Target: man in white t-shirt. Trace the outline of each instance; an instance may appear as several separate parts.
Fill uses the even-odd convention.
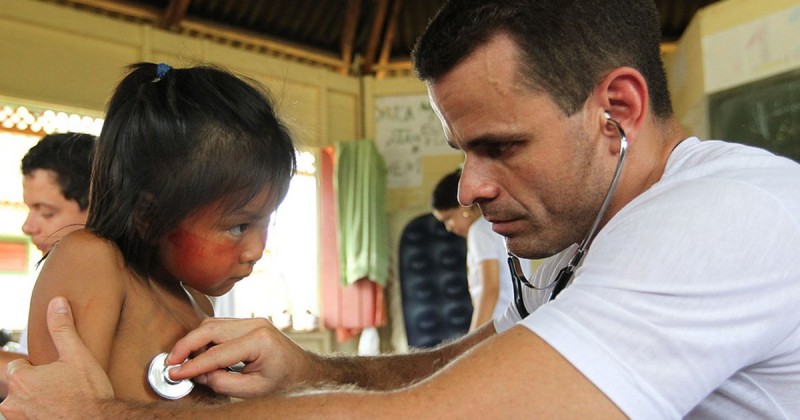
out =
[[[109,383],[73,331],[69,308],[59,299],[51,304],[51,331],[62,356],[59,362],[37,368],[15,361],[10,378],[18,383],[3,408],[3,414],[112,416],[251,416],[349,418],[800,418],[800,164],[749,147],[687,138],[673,116],[659,49],[659,21],[654,3],[640,0],[448,0],[418,42],[414,55],[416,73],[427,83],[432,105],[442,121],[448,142],[465,153],[458,200],[465,205],[477,204],[513,254],[529,258],[551,257],[522,290],[519,299],[503,317],[454,342],[427,351],[372,357],[327,357],[304,351],[263,320],[209,321],[176,343],[167,361],[175,364],[212,342],[216,346],[169,372],[174,380],[193,376],[218,391],[240,396],[273,395],[214,408],[138,406],[112,400]],[[246,374],[231,374],[219,368],[243,359]],[[327,391],[287,396],[278,392],[314,388],[323,383]],[[330,384],[347,384],[346,389],[331,391]],[[28,390],[47,387],[46,397]]]

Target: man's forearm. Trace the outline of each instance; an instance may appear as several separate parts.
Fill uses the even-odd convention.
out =
[[[188,404],[176,404],[172,402],[143,403],[115,400],[97,401],[96,410],[92,409],[80,415],[90,414],[97,418],[133,419],[193,420],[198,418],[212,420],[216,419],[225,420],[233,418],[243,418],[322,419],[382,418],[386,419],[404,418],[404,413],[392,405],[392,397],[387,394],[365,391],[340,391],[327,393],[307,393],[258,398],[229,403],[212,405]]]
[[[314,368],[307,383],[303,384],[303,388],[316,388],[340,385],[353,385],[359,388],[369,390],[389,390],[401,388],[426,378],[475,345],[494,334],[494,328],[491,322],[474,332],[453,342],[442,345],[434,349],[414,351],[406,354],[384,355],[371,357],[359,356],[318,356]]]
[[[118,401],[104,401],[100,406],[99,416],[103,418],[146,418],[176,420],[201,418],[214,419],[270,417],[311,419],[316,418],[332,419],[369,418],[408,418],[408,400],[398,398],[399,393],[392,392],[386,393],[375,391],[399,389],[425,379],[471,348],[495,333],[492,323],[488,323],[477,331],[456,341],[431,350],[418,351],[407,354],[370,357],[318,356],[308,380],[301,384],[305,391],[297,390],[278,396],[250,399],[232,403],[207,406],[190,406],[167,403],[141,404]]]

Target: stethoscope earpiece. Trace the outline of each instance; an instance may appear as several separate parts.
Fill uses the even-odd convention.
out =
[[[548,285],[544,287],[537,287],[527,280],[517,257],[509,253],[508,263],[511,274],[514,296],[514,303],[520,316],[524,319],[529,313],[525,306],[522,294],[522,285],[539,290],[554,287],[548,300],[553,300],[567,285],[588,249],[597,231],[600,221],[605,214],[618,183],[624,165],[628,144],[627,136],[620,124],[611,117],[609,111],[604,111],[607,122],[613,125],[620,137],[620,147],[619,156],[613,177],[599,211],[587,234],[579,245],[577,251],[568,264],[561,269],[554,280]]]

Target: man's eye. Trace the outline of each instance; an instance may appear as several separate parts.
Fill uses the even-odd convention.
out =
[[[247,224],[241,224],[233,227],[228,230],[229,233],[235,236],[241,236],[247,230],[248,226]]]
[[[496,158],[500,157],[508,151],[510,150],[513,145],[512,143],[494,143],[485,147],[485,154],[489,157]]]

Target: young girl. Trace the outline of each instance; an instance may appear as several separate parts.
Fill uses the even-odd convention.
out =
[[[269,217],[286,194],[295,166],[295,149],[287,129],[275,114],[267,97],[254,82],[247,82],[221,69],[210,67],[173,69],[163,64],[142,63],[133,65],[111,99],[95,153],[87,227],[64,237],[54,248],[45,261],[33,292],[29,322],[30,361],[34,364],[50,363],[58,357],[46,327],[46,306],[56,294],[67,297],[73,309],[78,332],[108,374],[118,399],[147,401],[160,399],[146,382],[147,368],[155,355],[170,350],[175,341],[199,325],[202,319],[214,313],[206,295],[219,296],[229,291],[236,282],[248,276],[265,247]],[[211,390],[196,385],[189,397],[213,397]]]

